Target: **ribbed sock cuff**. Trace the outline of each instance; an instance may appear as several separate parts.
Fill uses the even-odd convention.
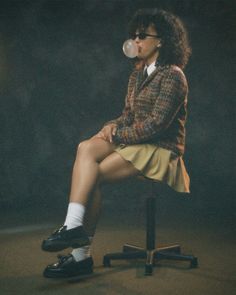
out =
[[[83,220],[85,212],[85,206],[81,204],[74,202],[70,202],[68,206],[67,214],[66,219],[64,225],[66,225],[68,230],[69,229],[82,225],[83,225]]]

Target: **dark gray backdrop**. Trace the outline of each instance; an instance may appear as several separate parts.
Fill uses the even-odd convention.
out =
[[[0,108],[0,204],[2,217],[15,209],[32,208],[46,208],[51,211],[56,206],[65,206],[69,190],[71,171],[78,143],[96,132],[106,120],[118,116],[123,106],[128,77],[133,63],[124,56],[121,49],[123,42],[127,37],[126,27],[130,18],[137,8],[148,7],[158,7],[170,10],[182,17],[188,27],[193,53],[185,72],[190,86],[185,162],[191,178],[191,196],[188,209],[197,216],[211,216],[213,220],[232,220],[235,207],[233,186],[235,146],[233,145],[234,129],[233,67],[235,47],[233,40],[233,34],[235,27],[233,21],[233,1],[207,1],[179,0],[147,1],[115,0],[25,1],[1,1],[0,8],[0,83],[1,87]],[[126,203],[127,207],[132,206],[139,198],[137,193],[142,186],[133,181],[105,188],[105,202],[111,210],[116,207],[115,202]],[[173,193],[167,189],[164,193],[169,207],[175,197],[168,199],[168,195]]]

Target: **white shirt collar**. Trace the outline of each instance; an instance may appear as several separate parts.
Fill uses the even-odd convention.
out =
[[[148,76],[152,74],[151,73],[156,69],[155,63],[157,62],[155,60],[154,62],[149,65],[150,66],[145,66],[144,70],[148,69],[147,70],[147,72]]]

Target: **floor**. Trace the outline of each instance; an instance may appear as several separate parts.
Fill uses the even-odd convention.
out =
[[[46,279],[42,277],[42,272],[46,265],[57,260],[55,254],[42,252],[40,248],[42,239],[48,236],[58,225],[57,218],[37,214],[17,224],[17,218],[21,216],[21,212],[16,213],[3,222],[0,231],[0,251],[1,255],[0,262],[0,294],[7,294],[81,294],[134,295],[139,294],[152,295],[156,294],[167,295],[189,295],[234,295],[236,290],[235,261],[235,239],[232,228],[197,220],[188,215],[181,218],[177,215],[167,219],[163,216],[157,221],[157,240],[166,245],[169,241],[181,244],[183,253],[198,256],[200,266],[196,269],[189,269],[188,263],[183,262],[159,261],[152,276],[144,276],[143,260],[136,260],[131,262],[125,261],[113,261],[111,268],[103,268],[102,260],[104,253],[120,251],[123,243],[128,242],[142,246],[145,239],[144,216],[138,212],[129,212],[129,215],[124,210],[111,215],[106,211],[101,218],[93,244],[93,256],[95,263],[94,273],[86,277],[76,277],[72,279]],[[69,253],[69,249],[63,253]]]

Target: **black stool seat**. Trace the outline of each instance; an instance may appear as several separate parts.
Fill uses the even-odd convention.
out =
[[[142,248],[134,245],[126,244],[123,246],[123,250],[122,252],[106,254],[103,259],[103,264],[106,268],[111,266],[111,260],[116,260],[123,259],[127,260],[132,259],[137,259],[141,258],[146,259],[145,270],[145,275],[152,275],[153,271],[153,266],[155,266],[155,262],[159,261],[162,259],[166,259],[182,261],[186,261],[190,262],[190,268],[196,268],[198,265],[198,261],[197,257],[190,255],[181,254],[181,248],[179,244],[171,245],[163,247],[156,248],[155,243],[155,211],[156,199],[153,195],[153,183],[152,186],[152,195],[146,199],[146,220],[147,218],[146,227],[146,248]]]

